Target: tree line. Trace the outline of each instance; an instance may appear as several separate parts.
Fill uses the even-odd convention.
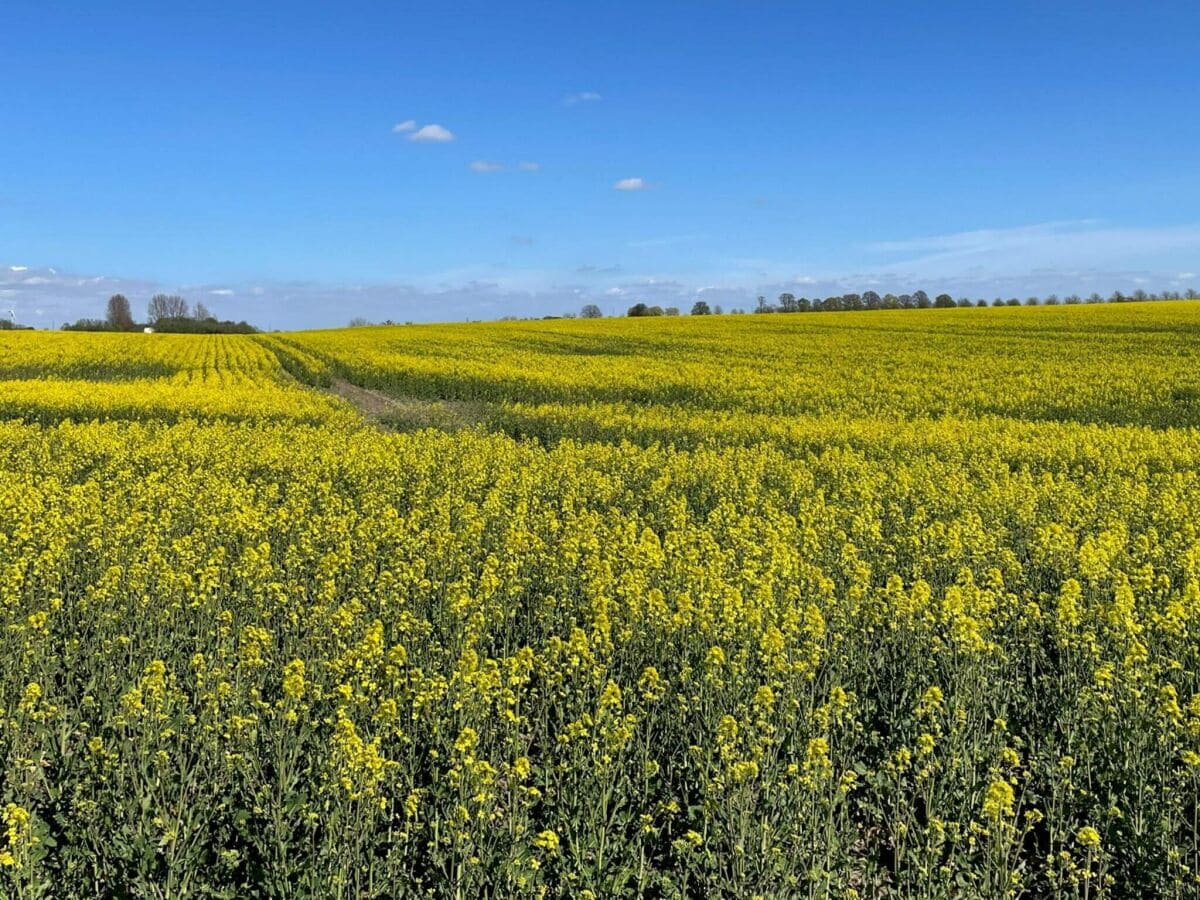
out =
[[[244,321],[218,320],[203,303],[197,302],[193,307],[183,296],[160,294],[153,295],[148,304],[146,323],[135,322],[128,298],[121,294],[113,294],[107,302],[105,319],[83,318],[61,327],[67,331],[90,331],[123,332],[139,331],[148,327],[160,332],[177,333],[225,334],[234,333],[256,333],[258,329]]]
[[[798,297],[791,293],[781,293],[775,303],[770,303],[765,296],[758,296],[753,313],[779,313],[900,309],[955,308],[1018,306],[1044,306],[1200,299],[1195,289],[1183,291],[1164,291],[1158,294],[1137,290],[1130,294],[1116,291],[1106,298],[1095,292],[1084,298],[1075,293],[1061,298],[1055,293],[1042,298],[1031,296],[1023,300],[1016,297],[987,299],[954,298],[944,292],[931,299],[925,291],[918,290],[911,294],[881,294],[869,290],[861,294],[855,293],[819,298]],[[663,307],[639,302],[628,308],[626,317],[676,316],[681,314],[678,307]],[[706,301],[697,300],[690,310],[690,315],[721,315],[724,311],[720,305],[710,306]],[[597,304],[586,304],[579,313],[581,318],[599,318],[604,315]],[[736,308],[730,310],[730,314],[741,314],[747,310]]]

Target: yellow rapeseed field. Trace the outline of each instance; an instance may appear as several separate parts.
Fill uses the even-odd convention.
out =
[[[0,897],[296,898],[722,897],[803,898],[1200,897],[1200,304],[1160,304],[409,326],[255,336],[0,333]],[[335,393],[345,381],[397,399],[396,412],[368,421]],[[454,430],[417,429],[406,409],[459,402]]]

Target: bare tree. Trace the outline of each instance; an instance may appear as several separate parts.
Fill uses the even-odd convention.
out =
[[[197,302],[194,307],[193,312],[193,318],[200,322],[208,319],[215,318],[203,302]]]
[[[148,317],[152,323],[165,318],[187,318],[189,309],[187,301],[180,296],[176,295],[157,294],[152,297],[148,307]]]
[[[114,330],[123,331],[130,330],[134,327],[134,323],[128,298],[121,294],[114,294],[108,299],[106,318],[108,326]]]

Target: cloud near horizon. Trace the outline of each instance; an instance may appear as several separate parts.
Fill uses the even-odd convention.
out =
[[[1179,269],[1027,268],[995,273],[976,271],[941,276],[917,269],[881,268],[850,272],[787,272],[786,264],[757,260],[754,267],[742,269],[730,262],[721,273],[632,273],[619,264],[570,266],[561,270],[466,268],[403,281],[341,284],[315,281],[251,281],[239,283],[175,284],[128,277],[92,276],[22,265],[0,266],[0,314],[39,328],[58,328],[64,322],[103,316],[108,296],[125,293],[139,316],[154,292],[178,293],[193,301],[203,297],[220,297],[215,315],[249,321],[267,330],[341,326],[357,315],[373,321],[454,321],[576,312],[585,303],[598,303],[606,315],[621,314],[636,301],[687,310],[698,298],[724,307],[750,309],[759,294],[772,298],[785,291],[808,297],[824,297],[848,292],[909,293],[921,287],[929,293],[982,298],[1097,292],[1107,297],[1113,290],[1180,291],[1200,287]],[[524,249],[534,246],[533,237],[513,235],[510,244]]]

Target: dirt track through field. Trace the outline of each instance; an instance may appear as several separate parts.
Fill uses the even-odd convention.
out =
[[[432,401],[410,396],[396,398],[379,391],[355,385],[344,379],[334,378],[330,391],[350,403],[367,419],[383,429],[401,431],[429,428],[453,431],[483,423],[487,417],[487,406],[481,403],[448,400]]]

